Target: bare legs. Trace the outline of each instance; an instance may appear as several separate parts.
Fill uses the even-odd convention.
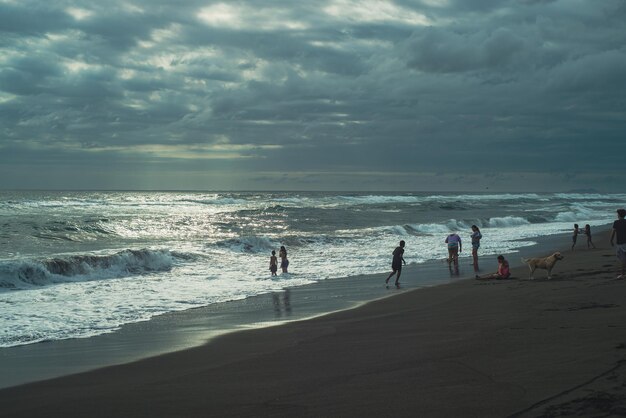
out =
[[[389,280],[396,274],[397,274],[395,282],[396,287],[397,286],[399,286],[399,281],[401,274],[401,269],[397,269],[397,270],[394,269],[390,274],[385,281],[386,284],[388,284]]]
[[[448,249],[449,255],[448,262],[449,264],[454,263],[455,267],[458,267],[458,248],[450,248]]]
[[[474,271],[477,272],[479,271],[478,262],[477,248],[473,248],[472,251],[473,263]]]
[[[451,276],[454,275],[459,275],[458,254],[458,247],[456,248],[448,248],[449,255],[448,260],[448,264]],[[454,269],[453,271],[452,265],[454,265]]]

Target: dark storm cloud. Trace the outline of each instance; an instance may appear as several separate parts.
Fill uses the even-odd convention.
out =
[[[0,0],[0,161],[22,175],[38,176],[36,166],[56,167],[60,179],[96,166],[139,176],[138,171],[172,173],[182,188],[203,186],[184,180],[227,171],[237,174],[240,188],[255,187],[271,178],[320,189],[335,181],[384,185],[394,172],[401,187],[421,188],[417,181],[494,182],[486,173],[500,173],[502,183],[513,187],[524,171],[535,180],[568,170],[573,178],[600,187],[622,165],[616,156],[623,152],[626,55],[626,6],[619,0],[588,2],[573,0],[368,0],[329,0],[313,4],[279,0],[268,2],[161,1],[107,2],[68,0],[51,2]],[[19,180],[3,175],[6,187],[19,187]],[[433,180],[432,172],[451,173]],[[291,175],[276,177],[276,171]]]
[[[62,30],[66,27],[71,20],[67,14],[52,5],[47,5],[44,3],[35,7],[29,7],[23,3],[14,2],[2,2],[0,5],[0,33],[4,33],[6,37],[11,34],[16,34],[28,36],[34,36],[43,34],[49,31]]]

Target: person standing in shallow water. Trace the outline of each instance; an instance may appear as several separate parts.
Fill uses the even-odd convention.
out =
[[[269,267],[272,276],[276,276],[277,270],[277,261],[276,252],[273,250],[272,250],[270,259],[270,263]]]
[[[454,263],[455,268],[458,268],[458,260],[459,254],[462,250],[462,241],[459,235],[455,233],[451,233],[446,237],[445,242],[447,245],[449,255],[448,260],[448,264]]]
[[[398,247],[395,248],[392,254],[393,255],[392,264],[392,271],[389,275],[385,281],[387,285],[390,279],[390,278],[397,274],[395,281],[395,284],[398,288],[399,284],[399,280],[401,275],[402,265],[406,265],[406,262],[403,257],[405,242],[404,240],[401,240]]]
[[[283,273],[288,273],[288,269],[289,261],[287,258],[287,251],[285,247],[286,246],[281,246],[279,252],[279,257],[281,260],[281,269]]]

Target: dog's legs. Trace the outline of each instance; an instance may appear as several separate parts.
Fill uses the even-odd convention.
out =
[[[533,280],[534,278],[534,273],[535,269],[534,266],[530,266],[529,264],[530,274],[529,279]]]

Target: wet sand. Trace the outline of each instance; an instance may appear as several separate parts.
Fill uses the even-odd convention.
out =
[[[460,280],[444,285],[403,292],[352,309],[278,326],[225,334],[199,347],[84,373],[0,390],[1,415],[16,417],[128,416],[423,416],[434,417],[573,416],[626,416],[626,281],[616,279],[617,262],[606,232],[595,235],[597,250],[562,251],[566,258],[557,264],[549,281],[542,270],[536,273],[536,280],[529,280],[527,267],[513,267],[513,278],[506,280]],[[404,282],[420,269],[407,270]]]

